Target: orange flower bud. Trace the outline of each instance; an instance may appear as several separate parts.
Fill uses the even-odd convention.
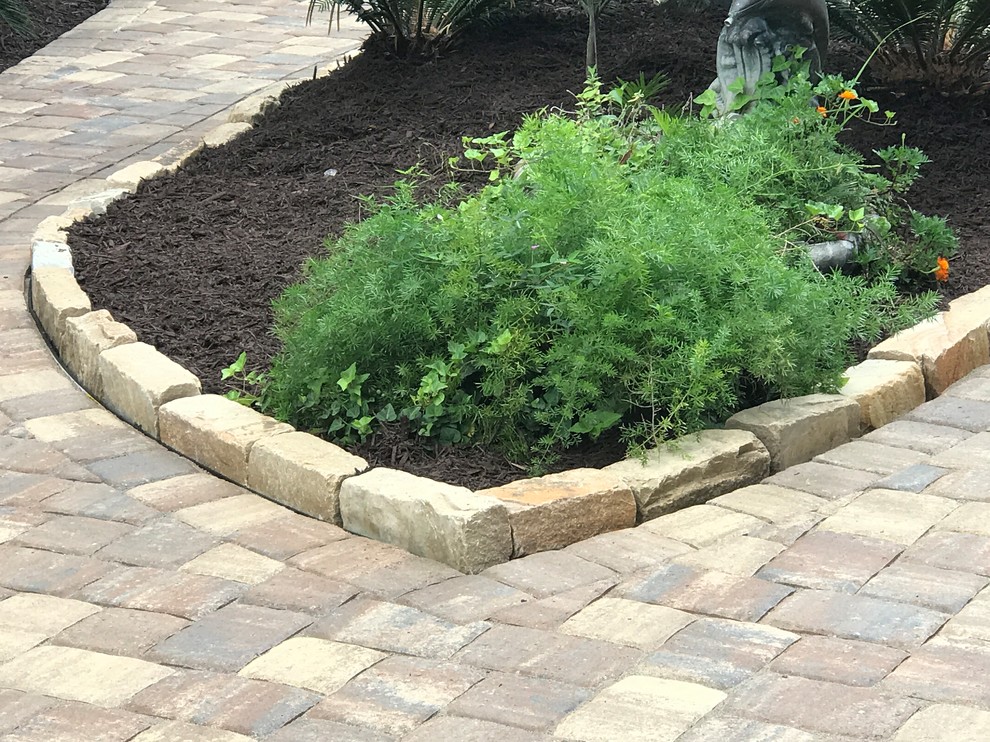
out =
[[[947,281],[949,274],[949,265],[948,260],[944,257],[941,256],[937,258],[937,267],[934,272],[934,276],[936,280],[942,282]]]
[[[823,106],[817,106],[816,111],[824,118],[826,118],[828,114],[827,113],[827,109]]]
[[[859,96],[853,91],[848,89],[843,91],[837,96],[840,98],[846,100],[856,100]]]

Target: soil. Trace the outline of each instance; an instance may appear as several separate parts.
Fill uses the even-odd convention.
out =
[[[0,71],[5,70],[31,55],[94,14],[107,7],[109,0],[22,0],[30,20],[31,27],[25,35],[15,33],[8,27],[0,26]]]
[[[105,217],[78,224],[70,233],[77,275],[96,307],[106,308],[149,342],[199,376],[205,392],[223,392],[219,371],[246,350],[250,367],[263,368],[279,347],[270,333],[270,301],[295,279],[305,258],[321,251],[324,239],[361,217],[360,194],[386,195],[399,170],[418,165],[431,175],[426,192],[448,180],[447,158],[460,152],[462,135],[479,136],[514,128],[523,116],[548,106],[570,108],[582,82],[587,19],[574,9],[544,5],[541,10],[488,27],[439,59],[419,64],[397,61],[373,46],[330,76],[286,91],[279,107],[258,121],[254,129],[225,147],[205,151],[176,173],[144,183],[134,197],[112,204]],[[990,248],[990,145],[987,98],[949,99],[923,91],[874,89],[867,84],[861,90],[898,114],[900,128],[861,127],[849,135],[849,144],[864,152],[899,142],[902,131],[933,160],[913,194],[913,204],[925,212],[946,215],[963,244],[946,291],[950,297],[984,286],[990,279],[990,269],[983,257]],[[714,76],[713,51],[725,10],[719,6],[701,11],[631,0],[610,6],[599,28],[599,66],[605,79],[630,79],[663,71],[671,82],[655,102],[680,109],[689,96],[703,91]],[[391,428],[354,450],[372,462],[478,489],[526,476],[526,471],[493,452],[474,449],[434,449]],[[600,466],[620,458],[625,451],[618,440],[610,440],[565,453],[555,467]],[[482,183],[460,174],[467,190]]]

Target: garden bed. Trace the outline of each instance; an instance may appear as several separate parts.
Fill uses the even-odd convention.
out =
[[[32,27],[29,33],[23,35],[15,33],[8,28],[0,26],[0,71],[5,70],[31,55],[91,16],[107,7],[111,0],[23,0],[23,5],[31,21]]]
[[[460,151],[460,137],[513,128],[523,115],[548,104],[570,107],[583,79],[584,20],[574,12],[516,20],[491,30],[438,62],[413,68],[367,53],[328,78],[288,91],[281,107],[261,121],[256,129],[227,147],[207,150],[177,174],[145,183],[136,197],[111,205],[106,219],[75,227],[72,242],[76,269],[95,306],[108,308],[146,340],[200,376],[205,391],[220,391],[220,370],[246,349],[252,365],[263,366],[277,348],[270,334],[270,300],[296,277],[304,256],[319,252],[322,238],[360,215],[359,193],[385,194],[398,171],[419,163],[441,184],[448,157]],[[990,145],[982,135],[986,125],[987,100],[961,101],[907,91],[867,91],[884,106],[898,111],[901,128],[853,131],[849,142],[865,151],[898,141],[901,129],[934,160],[912,201],[925,212],[946,214],[962,239],[963,248],[948,288],[955,295],[985,284],[987,267],[981,257],[990,242],[990,217],[979,212],[989,189]],[[679,107],[691,92],[701,92],[712,77],[714,43],[724,11],[698,13],[629,2],[617,8],[604,20],[600,52],[605,75],[628,78],[663,70],[672,80],[660,100]],[[373,463],[394,466],[448,481],[470,482],[475,489],[525,474],[492,452],[443,450],[438,457],[400,436],[380,437],[359,452]],[[593,449],[603,459],[589,460],[590,448],[557,463],[562,468],[602,465],[622,456],[623,448],[614,443]]]

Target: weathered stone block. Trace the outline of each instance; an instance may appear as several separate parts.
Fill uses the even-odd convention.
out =
[[[278,86],[248,97],[233,106],[228,116],[227,122],[232,124],[251,123],[256,116],[262,113],[270,107],[277,105],[278,97],[286,86]]]
[[[339,502],[340,487],[344,479],[367,469],[367,462],[326,441],[304,432],[291,432],[259,440],[250,450],[248,458],[247,486],[261,494],[307,515],[340,525],[341,521]]]
[[[990,319],[990,290],[984,289],[951,302],[948,311],[940,313],[934,318],[899,333],[878,345],[869,352],[868,359],[913,361],[920,366],[925,378],[926,388],[929,399],[938,396],[950,385],[978,367],[990,362],[990,342],[988,338],[988,323]]]
[[[44,219],[40,222],[33,235],[32,242],[47,242],[66,243],[66,234],[65,230],[72,225],[73,219],[64,215],[50,216]]]
[[[477,491],[477,495],[494,497],[503,502],[508,510],[512,532],[514,557],[561,548],[596,535],[633,526],[636,521],[636,502],[628,485],[617,475],[592,469],[578,469],[541,477],[521,480],[498,487]]]
[[[106,180],[109,189],[124,189],[132,192],[136,190],[140,182],[152,178],[166,169],[162,164],[149,161],[140,161],[132,164],[108,176]]]
[[[128,190],[121,188],[111,188],[82,197],[71,202],[69,206],[87,209],[97,215],[105,213],[107,206],[115,200],[127,194]]]
[[[58,268],[42,268],[31,272],[31,291],[33,308],[44,330],[57,348],[61,348],[67,318],[82,315],[92,310],[89,297],[82,291],[71,272]]]
[[[251,129],[251,124],[244,122],[239,123],[231,123],[221,124],[207,133],[203,138],[203,142],[206,147],[218,147],[223,145],[232,140],[240,134]]]
[[[294,431],[291,426],[277,421],[241,404],[217,395],[199,395],[178,399],[162,406],[158,419],[160,441],[202,465],[240,484],[247,484],[249,453],[254,444],[264,438]]]
[[[76,377],[82,386],[96,398],[102,398],[104,393],[102,381],[99,371],[99,357],[103,351],[126,344],[137,342],[137,336],[128,326],[115,321],[106,309],[66,318],[63,340],[60,350],[62,360]]]
[[[770,402],[735,414],[726,421],[726,428],[747,430],[756,435],[769,451],[772,471],[778,472],[791,466],[809,461],[816,455],[842,444],[859,435],[861,413],[859,403],[840,395],[817,394]]]
[[[637,503],[640,522],[689,506],[700,504],[732,490],[758,482],[769,473],[770,455],[759,439],[751,433],[741,430],[708,430],[696,435],[682,437],[675,442],[672,448],[655,449],[647,453],[646,460],[630,459],[605,467],[603,471],[622,477],[631,488]]]
[[[98,370],[104,394],[103,402],[126,420],[132,423],[147,434],[158,437],[159,433],[158,420],[159,409],[162,405],[178,398],[199,395],[201,390],[199,380],[191,373],[146,343],[134,342],[117,346],[104,351],[99,355]]]
[[[925,399],[925,380],[919,365],[910,361],[869,359],[846,370],[847,381],[839,393],[856,401],[861,407],[861,426],[864,431],[882,427],[923,403]]]
[[[476,573],[509,559],[512,553],[512,537],[508,510],[498,499],[476,495],[469,490],[386,468],[379,468],[343,481],[340,493],[340,509],[344,528],[354,533],[397,545],[415,554],[442,562],[468,573]]]
[[[49,241],[33,241],[32,246],[32,272],[38,271],[42,269],[53,268],[65,270],[71,274],[75,274],[69,246],[63,241],[59,242]]]

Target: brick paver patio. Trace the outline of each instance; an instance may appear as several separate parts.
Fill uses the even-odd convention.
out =
[[[305,1],[113,0],[110,7],[0,78],[0,739],[43,742],[109,740],[219,742],[257,738],[281,742],[333,741],[720,740],[988,740],[990,728],[990,367],[979,370],[939,399],[863,439],[773,476],[762,485],[639,527],[498,566],[474,577],[303,517],[205,473],[107,414],[59,371],[27,310],[22,292],[32,229],[108,172],[166,151],[222,122],[229,106],[273,81],[300,77],[357,47],[362,31],[352,24],[333,36],[302,25]]]

